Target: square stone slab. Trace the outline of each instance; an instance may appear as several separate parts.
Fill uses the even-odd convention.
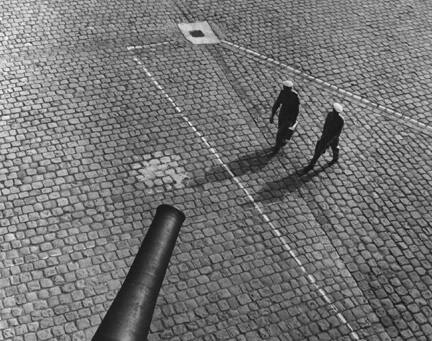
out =
[[[178,24],[179,29],[181,30],[184,35],[191,43],[196,44],[216,44],[220,42],[214,33],[209,24],[205,21],[201,22],[189,23],[182,23]]]

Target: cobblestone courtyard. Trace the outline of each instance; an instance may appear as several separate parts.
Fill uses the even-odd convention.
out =
[[[209,1],[140,1],[36,1],[0,0],[0,299],[0,339],[18,341],[45,340],[90,340],[120,287],[151,222],[157,206],[166,202],[185,212],[186,216],[158,299],[148,340],[275,340],[432,341],[432,65],[432,2],[407,0],[361,1]],[[272,105],[284,79],[293,79],[301,101],[298,130],[283,151],[271,158],[268,152],[274,143],[276,126],[268,123]],[[340,162],[327,168],[328,153],[321,158],[314,172],[301,177],[296,174],[310,159],[327,113],[335,100],[345,105]],[[207,20],[220,40],[218,44],[194,45],[185,39],[177,24]]]

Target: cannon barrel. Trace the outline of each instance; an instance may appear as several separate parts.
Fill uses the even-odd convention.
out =
[[[91,341],[146,341],[159,291],[163,281],[166,271],[181,225],[186,217],[182,212],[169,205],[161,205],[156,209],[156,214],[122,286],[93,337]]]

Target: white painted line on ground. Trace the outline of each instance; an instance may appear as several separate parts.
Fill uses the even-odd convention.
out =
[[[351,330],[351,334],[354,339],[356,340],[360,340],[360,337],[353,329],[348,323],[347,325],[350,330]]]
[[[329,305],[332,305],[332,302],[323,289],[321,288],[315,283],[314,285],[317,290]]]
[[[295,260],[299,266],[299,267],[303,267],[301,260],[295,255],[294,251],[290,248],[289,243],[288,245],[285,241],[285,245],[284,243],[286,249],[288,250],[290,254]],[[306,271],[305,272],[306,274]]]
[[[316,282],[315,278],[311,275],[309,273],[308,275],[309,281],[313,284],[317,283]],[[346,321],[341,321],[345,324],[346,324]],[[339,315],[342,316],[339,312],[338,317]]]
[[[288,65],[275,60],[252,50],[224,40],[220,41],[225,44],[240,50],[244,51],[249,54],[256,56],[265,61],[270,63],[282,66],[287,69],[298,74],[307,79],[317,82],[326,86],[335,91],[339,92],[356,100],[364,103],[378,108],[386,112],[399,118],[409,122],[418,128],[426,130],[430,133],[432,133],[432,127],[425,124],[414,119],[408,117],[394,110],[378,104],[374,103],[367,99],[343,89],[338,88],[338,87],[320,79],[314,77],[310,75],[292,67]]]
[[[341,313],[337,313],[338,318],[345,324],[347,322]]]
[[[144,45],[128,46],[127,49],[128,50],[130,51],[140,49],[151,48],[163,45],[170,44],[170,42],[163,42],[159,43],[149,44]]]
[[[290,246],[282,234],[264,213],[262,209],[254,199],[253,197],[243,184],[238,178],[223,161],[218,152],[213,148],[202,134],[197,134],[203,142],[213,154],[221,165],[225,168],[232,178],[244,192],[255,208],[267,222],[271,228],[273,233],[278,237],[284,247],[290,254],[293,259],[294,259],[309,281],[317,290],[328,304],[342,323],[348,326],[351,331],[354,331],[345,318],[341,319],[339,316],[343,317],[337,308],[330,299],[323,289],[319,287],[314,276],[308,273],[301,261]],[[147,75],[155,85],[167,98],[171,98],[165,90],[161,87],[159,83],[152,75],[139,59],[136,56],[134,59],[142,68]],[[185,115],[181,115],[182,119],[188,123],[193,128],[194,132],[198,133],[198,131],[191,121]],[[173,99],[169,100],[179,113],[183,112],[175,103]],[[359,341],[360,339],[356,333],[351,332],[351,335],[354,340]]]
[[[170,98],[168,98],[171,103],[174,104],[173,100]]]

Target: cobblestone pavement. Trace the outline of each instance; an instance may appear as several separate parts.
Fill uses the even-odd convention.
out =
[[[231,41],[256,50],[261,53],[279,60],[343,89],[350,91],[375,103],[388,106],[404,115],[430,125],[432,121],[430,113],[432,98],[429,90],[432,84],[431,59],[427,57],[432,54],[430,39],[432,32],[432,4],[426,1],[388,0],[378,2],[371,0],[359,2],[336,0],[330,2],[308,1],[208,1],[204,0],[199,2],[183,0],[181,6],[188,9],[188,17],[190,21],[201,20],[214,21],[220,29]]]
[[[0,272],[0,340],[90,340],[121,284],[159,204],[169,203],[184,211],[186,216],[157,304],[148,340],[430,340],[432,336],[431,147],[430,82],[430,9],[427,2],[353,2],[334,1],[330,4],[310,1],[293,4],[286,2],[110,2],[58,1],[42,2],[2,1],[0,63],[0,140],[2,147],[0,155]],[[267,153],[274,141],[276,127],[268,124],[271,106],[284,78],[293,77],[302,102],[298,132],[280,154],[270,159]],[[326,113],[336,99],[346,106],[346,124],[341,141],[341,161],[328,168],[323,157],[315,172],[299,178],[295,172],[309,161]],[[221,38],[238,45],[192,46],[184,39],[175,23],[207,19]],[[386,109],[343,94],[342,89],[402,113],[423,125],[390,114]],[[306,76],[310,74],[337,87],[331,88]],[[260,58],[238,47],[248,48],[272,59]],[[285,63],[301,72],[274,63]]]

